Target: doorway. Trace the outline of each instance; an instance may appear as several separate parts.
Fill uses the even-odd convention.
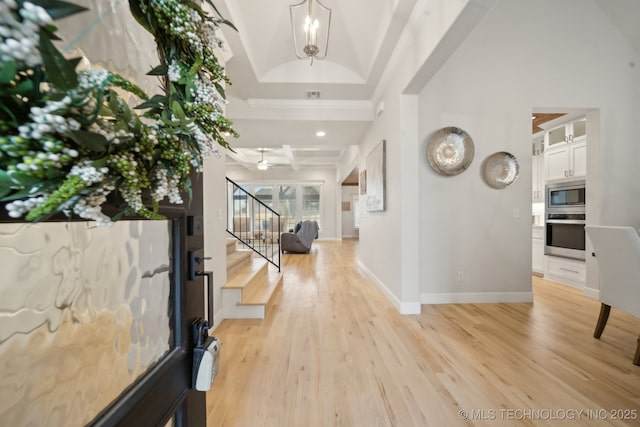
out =
[[[587,291],[587,265],[591,261],[573,257],[552,255],[546,249],[551,223],[561,219],[546,210],[549,185],[556,186],[580,182],[583,187],[590,188],[587,166],[588,145],[597,146],[598,142],[599,116],[598,110],[588,109],[547,109],[533,108],[531,117],[532,129],[532,273],[549,280]],[[589,211],[593,212],[597,200],[588,200],[580,218],[572,218],[572,220],[591,220]],[[584,252],[590,253],[586,246]]]
[[[341,184],[341,235],[341,239],[359,239],[360,214],[361,210],[360,202],[359,179],[359,172],[358,168],[354,168]]]

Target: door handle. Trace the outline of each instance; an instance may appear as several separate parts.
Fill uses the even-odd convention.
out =
[[[187,264],[188,280],[192,281],[196,279],[196,275],[197,273],[196,268],[196,264],[202,264],[206,260],[210,260],[212,257],[199,256],[196,254],[204,252],[201,248],[196,250],[192,250],[188,251],[187,256]]]
[[[207,294],[207,318],[209,325],[213,326],[213,316],[214,318],[213,309],[213,302],[214,304],[213,295],[213,271],[196,271],[195,276],[203,276],[206,282]]]

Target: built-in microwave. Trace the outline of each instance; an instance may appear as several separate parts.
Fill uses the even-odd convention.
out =
[[[586,239],[585,235],[586,213],[586,194],[585,179],[547,184],[546,189],[545,224],[545,254],[581,260],[585,260],[585,253]]]
[[[576,180],[572,181],[549,184],[546,187],[546,213],[584,213],[586,204],[586,188],[584,180]]]

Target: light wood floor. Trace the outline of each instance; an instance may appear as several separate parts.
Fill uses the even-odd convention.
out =
[[[640,425],[640,367],[631,364],[640,330],[640,320],[613,309],[601,341],[591,338],[600,304],[583,296],[580,291],[534,277],[534,304],[496,304],[422,305],[422,315],[402,316],[356,266],[354,241],[333,242],[315,241],[310,255],[286,254],[283,259],[285,279],[275,305],[265,321],[225,320],[214,333],[223,340],[221,372],[208,395],[208,426],[274,427],[377,426],[608,426]],[[616,415],[630,420],[615,420]]]

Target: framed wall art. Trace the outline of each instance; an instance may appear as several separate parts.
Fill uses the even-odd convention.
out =
[[[385,211],[385,193],[386,171],[386,141],[382,140],[371,152],[366,159],[367,181],[367,211],[372,212]]]
[[[359,194],[362,195],[366,195],[366,170],[362,170],[359,174]]]

